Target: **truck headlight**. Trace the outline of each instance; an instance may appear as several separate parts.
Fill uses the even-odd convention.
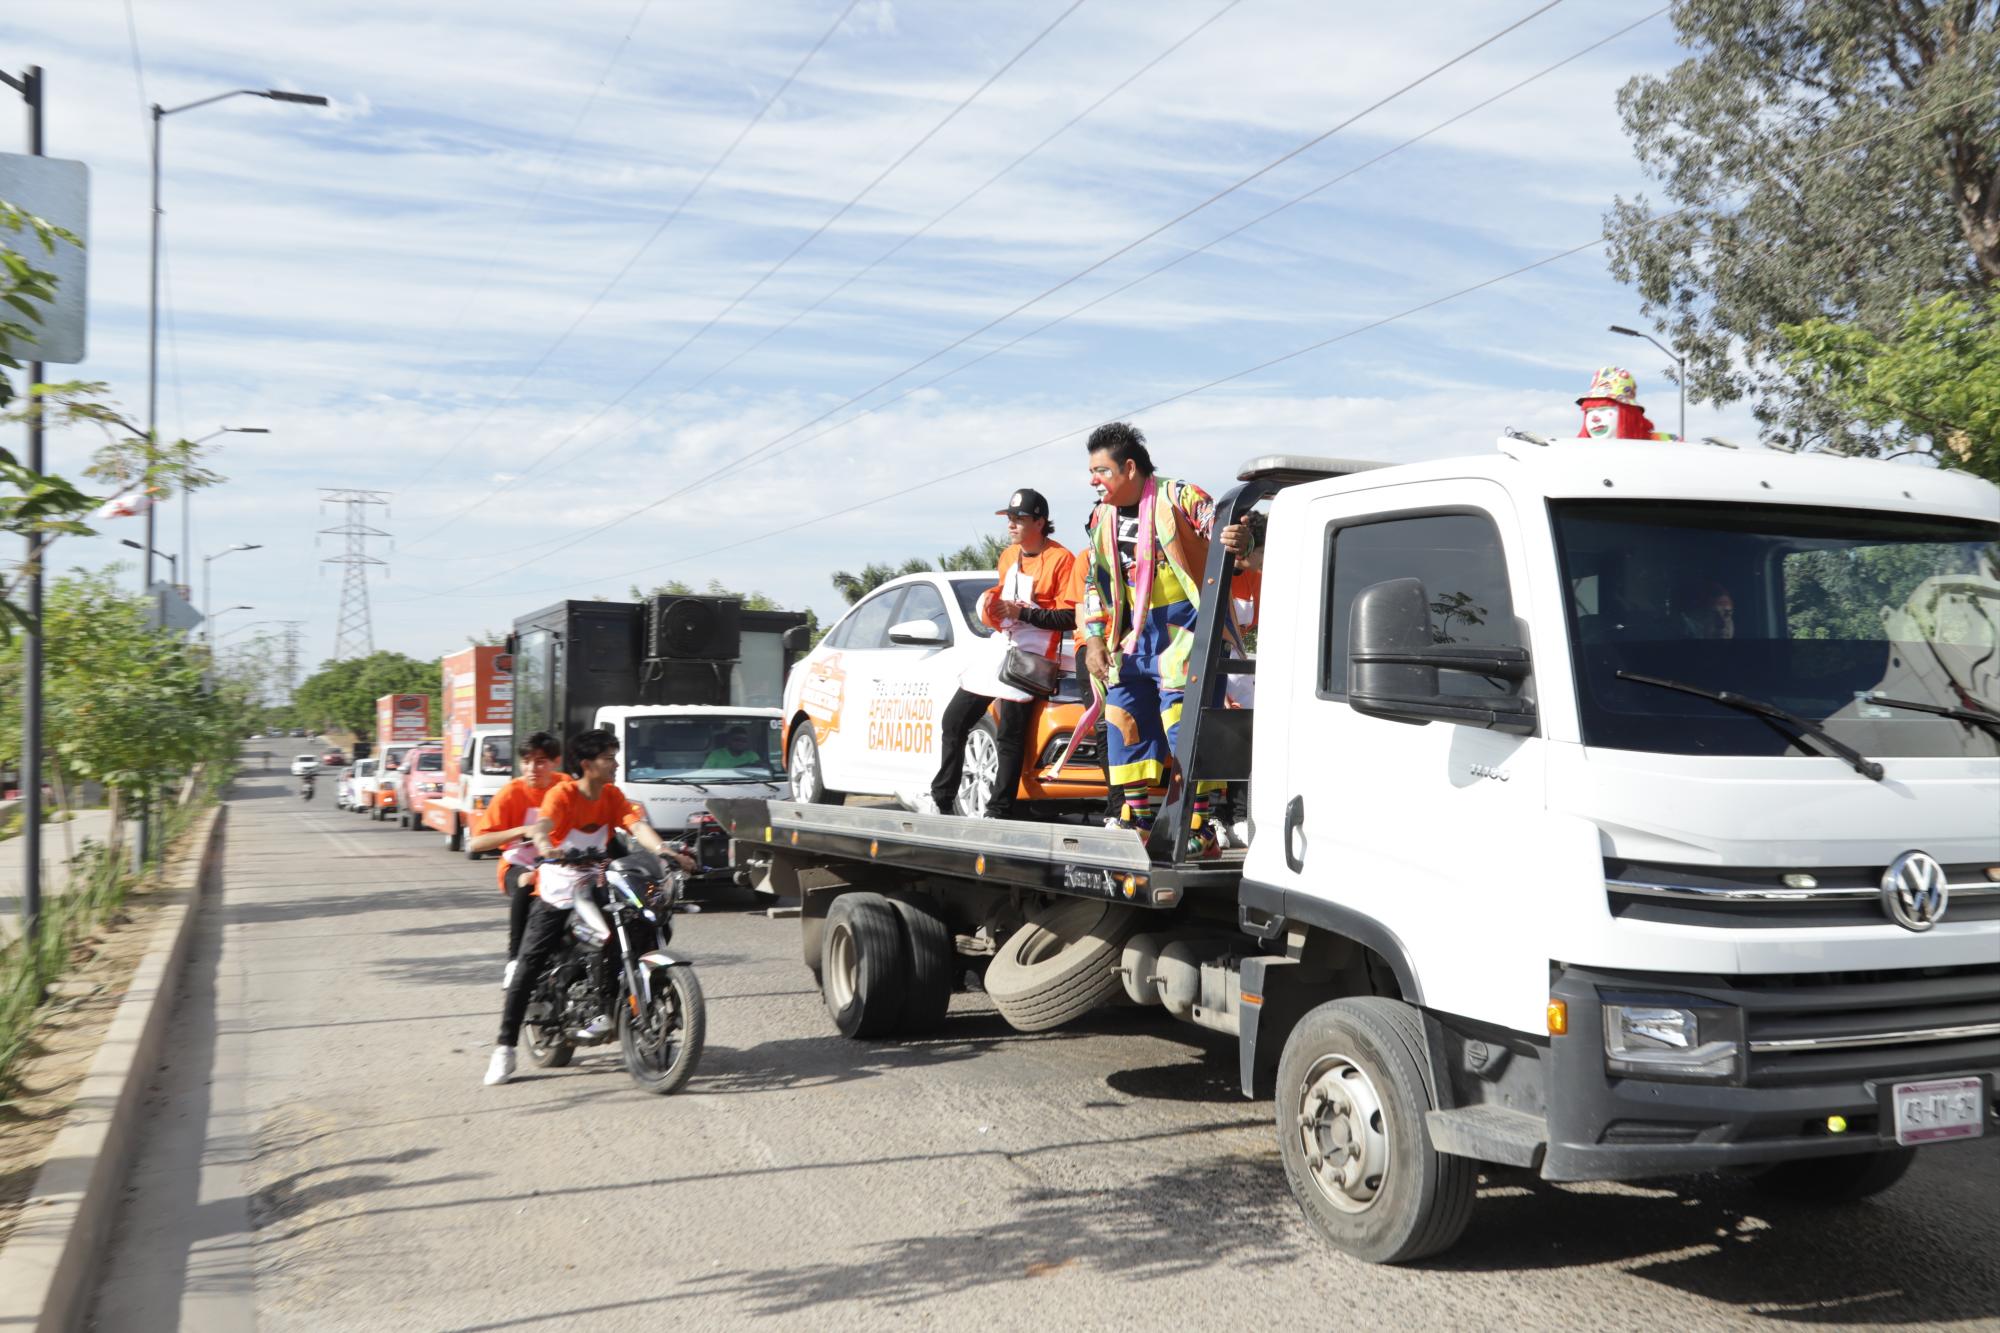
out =
[[[1706,1010],[1647,1003],[1607,1003],[1602,1006],[1606,1068],[1611,1073],[1638,1077],[1696,1079],[1730,1079],[1739,1071],[1739,1047],[1733,1019],[1723,1010]]]

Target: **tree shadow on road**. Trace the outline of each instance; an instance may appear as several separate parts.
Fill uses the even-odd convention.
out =
[[[976,1230],[899,1238],[861,1248],[850,1262],[779,1266],[720,1273],[689,1283],[706,1293],[734,1296],[755,1316],[802,1315],[827,1303],[859,1301],[883,1309],[1078,1269],[1104,1279],[1140,1283],[1213,1268],[1254,1269],[1293,1262],[1310,1252],[1274,1157],[1271,1162],[1217,1161],[1184,1171],[1164,1173],[1110,1190],[1070,1190],[1039,1186],[1020,1189]]]
[[[1531,1271],[1614,1264],[1633,1275],[1770,1320],[1810,1323],[1942,1323],[2000,1316],[2000,1267],[1954,1264],[1950,1256],[1979,1248],[1951,1219],[1954,1208],[1931,1209],[1910,1181],[1878,1199],[1842,1207],[1813,1207],[1775,1199],[1744,1178],[1718,1175],[1579,1187],[1554,1186],[1525,1171],[1487,1166],[1485,1189],[1465,1237],[1453,1250],[1423,1266],[1444,1272]],[[2000,1205],[1988,1199],[1987,1229]]]

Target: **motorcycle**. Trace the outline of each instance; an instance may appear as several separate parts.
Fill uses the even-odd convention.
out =
[[[313,799],[315,787],[315,779],[313,774],[305,774],[301,776],[299,793],[300,799],[309,801]]]
[[[553,863],[586,869],[585,881],[578,886],[566,941],[535,980],[523,1022],[521,1049],[529,1063],[542,1069],[567,1066],[578,1047],[605,1044],[616,1034],[628,1073],[641,1088],[660,1095],[678,1091],[694,1073],[705,1038],[705,1009],[700,986],[690,963],[667,954],[684,876],[677,870],[664,874],[657,859],[642,853],[613,857],[609,854],[566,856]],[[593,1018],[614,1013],[615,1025],[598,1036],[590,1032]],[[605,957],[604,945],[615,933],[620,947],[616,970]]]

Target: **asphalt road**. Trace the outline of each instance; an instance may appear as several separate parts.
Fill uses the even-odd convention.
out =
[[[676,944],[695,958],[709,1004],[709,1046],[688,1090],[665,1100],[635,1090],[611,1048],[497,1089],[480,1085],[499,1010],[505,919],[491,864],[447,855],[437,837],[299,802],[286,778],[248,780],[232,804],[223,901],[205,915],[93,1317],[100,1330],[647,1328],[777,1324],[814,1327],[1672,1328],[2000,1324],[2000,1140],[1932,1151],[1897,1189],[1869,1204],[1817,1213],[1767,1201],[1737,1179],[1558,1188],[1511,1170],[1490,1175],[1467,1237],[1446,1257],[1409,1269],[1369,1268],[1322,1248],[1306,1230],[1285,1188],[1267,1106],[1239,1098],[1229,1042],[1131,1010],[1107,1011],[1054,1034],[1016,1035],[975,995],[959,996],[943,1036],[899,1044],[851,1044],[834,1035],[798,953],[797,924],[737,906],[681,919]]]

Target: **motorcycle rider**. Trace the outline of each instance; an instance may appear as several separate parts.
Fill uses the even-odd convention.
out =
[[[522,937],[535,891],[533,870],[537,856],[532,840],[542,799],[560,778],[561,740],[543,730],[524,739],[519,758],[522,775],[509,781],[482,812],[476,830],[466,847],[473,853],[501,849],[498,877],[500,889],[509,899],[508,945],[502,987],[506,989],[515,975]]]
[[[694,858],[666,844],[646,821],[642,808],[628,800],[610,780],[616,772],[619,742],[611,730],[595,729],[580,734],[569,747],[581,776],[561,780],[543,797],[531,841],[544,860],[537,871],[538,894],[526,923],[515,969],[506,996],[500,1028],[484,1080],[488,1086],[506,1082],[514,1075],[519,1031],[539,975],[549,959],[562,945],[577,891],[586,884],[588,872],[553,860],[568,852],[600,853],[608,849],[613,826],[623,828],[639,845],[658,856],[671,858],[687,871],[695,870]],[[604,1014],[595,1018],[582,1035],[595,1039],[609,1031],[611,1016]],[[606,944],[607,952],[618,948],[615,934]]]

